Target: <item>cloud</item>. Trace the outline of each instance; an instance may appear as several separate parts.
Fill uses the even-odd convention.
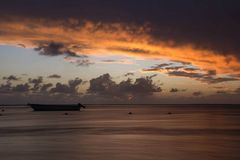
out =
[[[54,85],[51,83],[46,83],[48,84],[43,84],[40,89],[40,92],[47,92],[49,89],[50,88]]]
[[[72,79],[74,80],[69,80],[67,84],[57,82],[55,85],[51,83],[43,83],[43,78],[40,76],[36,78],[29,78],[27,82],[15,85],[14,85],[10,82],[5,83],[7,84],[0,84],[0,99],[1,103],[13,103],[12,99],[14,99],[14,103],[26,103],[30,102],[35,103],[57,103],[55,102],[62,103],[79,103],[80,93],[78,90],[79,85],[81,84],[82,80],[78,78]]]
[[[159,75],[157,74],[153,74],[153,75],[147,77],[147,78],[151,79]]]
[[[31,78],[28,79],[28,83],[33,84],[33,87],[30,89],[33,91],[38,91],[40,89],[41,85],[39,85],[43,83],[43,77],[39,76],[39,77],[34,79],[33,77],[33,79]]]
[[[90,80],[90,85],[87,92],[80,93],[80,88],[83,82],[80,78],[77,78],[70,80],[66,83],[61,83],[59,82],[55,84],[49,83],[44,83],[44,80],[38,77],[36,78],[32,78],[26,82],[20,84],[14,85],[10,82],[5,82],[2,84],[0,84],[0,103],[13,103],[13,98],[15,103],[29,103],[27,102],[36,103],[80,103],[97,103],[95,104],[104,103],[140,103],[144,104],[151,103],[155,104],[164,103],[176,103],[180,104],[185,103],[206,103],[210,104],[219,103],[239,103],[240,88],[236,88],[235,90],[231,89],[218,90],[215,94],[211,95],[201,96],[204,94],[200,91],[197,91],[191,94],[194,96],[189,97],[175,96],[170,98],[164,95],[164,93],[159,94],[162,90],[158,85],[154,84],[151,76],[138,78],[134,80],[131,79],[123,80],[117,83],[112,78],[109,74],[105,74],[98,77],[94,78]],[[185,89],[172,88],[170,91],[176,92],[185,91]],[[34,85],[38,83],[37,89],[33,91]],[[215,89],[223,89],[223,87],[218,87]]]
[[[185,71],[198,71],[200,69],[198,68],[184,68]]]
[[[164,73],[170,76],[180,77],[184,77],[194,79],[203,82],[211,84],[215,83],[219,83],[233,81],[238,81],[240,80],[238,77],[230,75],[226,75],[222,76],[223,75],[218,75],[216,70],[202,70],[198,68],[197,68],[190,63],[184,62],[174,61],[174,63],[164,63],[150,67],[149,69],[143,69],[144,72],[157,72]],[[181,65],[175,63],[181,63]]]
[[[203,95],[203,93],[199,91],[195,92],[194,91],[192,95],[197,97]]]
[[[171,87],[170,92],[173,93],[182,92],[180,91],[184,92],[187,90],[185,89],[181,89],[181,90],[177,88],[172,88]]]
[[[171,76],[176,76],[183,77],[194,78],[198,79],[204,76],[202,75],[204,74],[199,73],[195,73],[182,71],[172,71],[168,72],[168,75]]]
[[[101,75],[101,76],[90,80],[90,86],[88,90],[89,93],[96,93],[111,94],[112,90],[115,89],[116,84],[115,82],[111,80],[111,78],[109,74],[103,74],[105,75]]]
[[[142,49],[143,48],[134,48],[120,47],[109,47],[108,49],[113,51],[122,52],[132,53],[141,54],[146,54],[150,53],[150,51]]]
[[[217,74],[216,70],[208,70],[207,73],[209,76],[213,76],[217,75]]]
[[[238,78],[230,77],[213,77],[211,74],[207,73],[208,74],[202,73],[187,72],[183,71],[172,71],[167,73],[169,76],[173,76],[184,77],[191,78],[204,82],[211,84],[215,83],[219,83],[233,81],[239,81],[239,79]]]
[[[73,57],[78,57],[78,55],[72,51],[69,50],[63,43],[51,42],[46,42],[48,43],[39,44],[39,45],[35,50],[39,52],[40,55],[52,56],[56,56],[63,55]]]
[[[91,61],[86,57],[88,56],[84,56],[80,58],[79,57],[77,58],[67,57],[63,58],[68,62],[73,63],[71,64],[76,64],[76,66],[88,66],[93,64],[95,63]]]
[[[42,94],[51,96],[53,94],[65,94],[74,95],[79,94],[78,88],[79,86],[82,82],[82,80],[78,78],[72,79],[74,80],[69,80],[67,84],[61,83],[59,82],[54,85],[55,84],[49,83],[43,83],[43,77],[39,76],[38,78],[29,78],[27,83],[18,84],[14,86],[9,82],[5,84],[1,84],[0,87],[0,93],[3,94],[8,94],[8,93],[13,95],[16,93],[25,93],[29,95],[37,94],[41,95]]]
[[[28,93],[30,90],[30,85],[27,83],[22,84],[18,84],[15,86],[11,86],[13,85],[9,82],[6,84],[1,84],[0,87],[0,94],[6,94],[21,93]]]
[[[56,83],[55,87],[51,88],[50,93],[58,93],[62,94],[60,93],[67,94],[78,94],[78,87],[82,82],[82,80],[78,78],[73,79],[75,80],[70,80],[69,79],[68,84]]]
[[[134,76],[134,73],[130,72],[127,73],[123,75],[126,77],[130,76]]]
[[[171,66],[173,63],[162,63],[151,67],[148,69],[143,69],[143,71],[158,71],[166,68],[167,67]]]
[[[37,78],[30,78],[29,77],[28,82],[33,84],[35,85],[38,85],[42,83],[43,82],[43,78],[44,77],[40,76]]]
[[[102,62],[107,63],[114,63],[118,61],[116,60],[102,60]]]
[[[45,43],[39,42],[38,47],[35,48],[35,51],[38,51],[40,55],[51,56],[61,56],[61,55],[65,56],[64,59],[69,62],[77,65],[78,66],[88,66],[92,64],[94,63],[89,60],[87,55],[80,54],[74,51],[75,50],[81,51],[82,47],[83,48],[87,46],[75,45],[68,45],[63,43],[57,42],[43,42]]]
[[[144,14],[144,16],[136,16],[130,23],[125,19],[118,20],[113,17],[108,22],[105,18],[113,14],[107,14],[103,17],[97,20],[94,13],[95,18],[84,17],[85,14],[71,15],[69,18],[66,13],[57,15],[60,17],[51,19],[51,15],[45,15],[47,11],[43,13],[44,17],[22,15],[23,11],[16,15],[6,15],[8,7],[13,7],[18,4],[16,1],[14,6],[9,6],[4,9],[5,13],[1,14],[0,27],[1,36],[0,39],[0,44],[20,46],[17,44],[23,44],[27,48],[36,48],[41,55],[54,56],[61,55],[69,57],[78,57],[82,59],[82,55],[89,56],[93,55],[96,56],[119,55],[137,59],[167,59],[181,62],[190,63],[200,69],[205,71],[210,70],[215,70],[219,74],[240,74],[239,49],[237,41],[239,36],[237,36],[238,30],[235,24],[230,27],[234,27],[236,32],[226,29],[229,25],[220,28],[226,32],[224,36],[221,36],[224,32],[213,29],[208,32],[207,26],[211,28],[213,23],[205,26],[198,22],[194,23],[195,19],[190,19],[186,22],[186,17],[182,16],[185,22],[181,24],[178,19],[170,13],[168,14],[172,19],[161,21],[152,21],[152,25],[150,19],[144,19],[143,23],[137,23],[135,19],[146,17],[147,13],[138,10],[138,14]],[[75,60],[82,66],[89,64],[89,60]],[[151,14],[152,20],[156,17],[164,18],[155,14]],[[93,13],[100,8],[95,6]],[[226,22],[233,18],[225,18]],[[77,6],[81,8],[86,3]],[[115,6],[117,12],[120,6]],[[118,12],[119,15],[125,13],[125,9],[124,12]],[[181,15],[183,10],[179,10],[179,15]],[[195,34],[190,34],[191,28]],[[219,34],[210,35],[218,31]],[[153,8],[158,13],[159,9]],[[48,4],[45,0],[42,4]],[[158,8],[163,6],[156,4]],[[78,8],[75,12],[81,12]],[[177,3],[179,2],[174,2],[183,7],[186,7]],[[234,9],[228,11],[233,13]],[[189,29],[190,26],[190,31],[182,32]],[[218,46],[216,44],[222,39]],[[151,3],[146,4],[148,7]],[[197,27],[200,31],[196,31]],[[198,39],[195,37],[202,37]],[[130,12],[136,11],[135,9]],[[128,1],[128,7],[130,2]],[[31,4],[34,6],[37,4]],[[89,7],[92,8],[91,4]],[[62,12],[62,10],[57,11]]]
[[[49,75],[48,78],[54,78],[58,79],[61,78],[61,75],[55,74],[51,74],[53,75]]]
[[[162,91],[161,88],[155,85],[152,80],[152,77],[138,78],[136,79],[134,83],[133,83],[131,79],[127,79],[126,81],[121,81],[121,82],[117,84],[116,82],[112,80],[111,76],[109,74],[105,74],[90,80],[90,86],[88,90],[88,93],[102,95],[119,96],[123,96],[121,97],[128,96],[129,94],[133,94],[131,95],[135,96],[150,95],[154,93],[155,92],[160,92]]]
[[[180,91],[176,88],[173,88],[169,91],[173,93],[179,92]]]
[[[119,64],[128,65],[133,64],[133,62],[127,59],[119,59],[121,60],[117,59],[119,60],[110,59],[107,59],[103,60],[97,63],[108,64]]]
[[[214,78],[210,76],[207,76],[201,79],[203,82],[212,83],[219,83],[233,81],[239,81],[239,78],[229,77],[218,77]]]
[[[217,94],[228,94],[228,91],[222,90],[220,90],[215,93]]]
[[[89,1],[85,0],[78,1],[74,0],[69,2],[63,0],[59,0],[57,4],[54,4],[54,15],[52,8],[52,3],[46,0],[36,2],[32,0],[27,0],[28,5],[26,6],[20,2],[3,0],[0,7],[0,15],[3,17],[7,15],[28,17],[34,19],[39,19],[60,20],[65,19],[66,23],[62,24],[75,29],[82,23],[78,21],[80,20],[86,19],[95,23],[112,23],[136,24],[138,26],[146,23],[151,25],[150,35],[155,39],[163,41],[170,41],[172,45],[181,45],[193,43],[196,48],[206,48],[210,50],[215,50],[223,54],[227,52],[239,53],[238,39],[239,35],[238,30],[239,26],[238,22],[239,12],[239,1],[230,1],[224,0],[220,2],[216,0],[208,1],[204,0],[199,2],[188,0],[184,0],[180,2],[177,0],[172,0],[168,2],[158,1],[150,1],[150,2],[135,0],[129,1],[125,0],[119,1],[107,1],[103,3],[96,0]],[[101,28],[101,24],[100,24],[95,28],[97,29]],[[35,24],[30,26],[34,28]]]
[[[143,69],[143,71],[147,72],[148,71],[157,71],[155,72],[160,71],[160,72],[165,70],[170,71],[182,70],[189,71],[195,71],[200,70],[194,66],[190,63],[189,62],[177,61],[173,60],[175,61],[172,61],[168,63],[164,63],[158,64],[147,69]]]
[[[31,86],[27,83],[23,84],[19,84],[14,87],[13,86],[11,90],[14,92],[16,92],[25,93],[23,92],[27,93],[29,91],[30,87]]]
[[[9,75],[11,76],[1,78],[4,80],[7,80],[7,82],[14,81],[18,81],[22,78],[19,78],[13,75]]]
[[[1,84],[0,89],[0,93],[5,94],[6,93],[10,93],[12,89],[11,86],[13,84],[9,83],[6,83],[8,84]]]

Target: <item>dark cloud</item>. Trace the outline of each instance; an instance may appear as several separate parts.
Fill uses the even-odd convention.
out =
[[[75,58],[70,57],[66,57],[64,58],[65,60],[70,62],[71,63],[76,65],[77,66],[86,66],[84,67],[91,65],[95,63],[91,61],[88,59],[88,56],[83,55],[80,57],[73,57]]]
[[[130,88],[129,88],[131,92],[133,92],[143,94],[150,94],[154,92],[161,92],[162,90],[161,88],[157,86],[153,83],[152,76],[151,77],[141,78],[137,78]]]
[[[58,82],[55,87],[50,90],[51,93],[71,93],[76,91],[72,91],[67,84],[63,84]]]
[[[48,84],[43,84],[40,89],[40,92],[47,92],[49,88],[50,88],[54,85],[51,83],[46,83]]]
[[[146,77],[151,79],[157,76],[159,75],[157,74],[153,74],[153,75]]]
[[[178,63],[185,66],[188,65],[193,65],[189,62],[177,60],[174,60],[171,62]]]
[[[213,76],[217,75],[216,70],[208,70],[207,74],[211,76]]]
[[[0,94],[9,93],[13,94],[17,92],[18,93],[26,93],[30,95],[35,94],[42,94],[49,95],[57,93],[66,94],[70,94],[74,95],[79,93],[78,90],[79,85],[82,83],[82,80],[78,78],[76,78],[73,80],[69,80],[67,84],[59,83],[58,81],[55,86],[51,83],[43,83],[43,79],[41,76],[37,78],[29,78],[27,83],[19,84],[18,84],[15,86],[13,86],[10,82],[6,84],[1,84],[0,87]]]
[[[10,93],[12,89],[12,85],[11,87],[12,84],[10,83],[6,83],[8,84],[1,84],[0,89],[0,93],[5,94],[6,93]]]
[[[192,78],[196,78],[197,79],[203,77],[203,74],[199,73],[190,72],[180,71],[171,71],[167,73],[169,74],[167,75],[174,76],[185,77]]]
[[[76,78],[67,82],[69,83],[59,83],[55,84],[49,83],[43,83],[41,78],[32,78],[26,83],[18,84],[14,86],[11,82],[5,82],[5,84],[0,84],[0,103],[13,103],[13,98],[15,103],[29,103],[27,102],[36,103],[80,103],[117,103],[140,103],[144,104],[151,103],[174,103],[178,104],[187,103],[206,103],[210,104],[219,103],[239,103],[240,88],[233,90],[224,89],[220,86],[215,89],[219,89],[215,94],[208,96],[201,96],[204,94],[200,91],[194,92],[192,97],[180,97],[176,96],[171,98],[165,97],[163,93],[161,96],[156,96],[152,93],[157,92],[161,92],[161,88],[154,84],[151,76],[147,77],[138,78],[135,80],[128,79],[122,81],[118,83],[113,80],[109,74],[105,74],[91,80],[90,81],[90,85],[87,93],[81,94],[78,89],[83,83],[82,79]],[[172,88],[170,91],[174,92],[185,91],[185,89]],[[34,91],[33,90],[35,84],[39,84],[38,90]]]
[[[0,94],[6,94],[21,93],[28,93],[30,90],[30,85],[28,83],[20,84],[15,85],[17,86],[12,86],[12,84],[10,83],[6,83],[8,84],[1,84],[0,89]]]
[[[190,72],[182,71],[169,71],[171,72],[166,73],[171,76],[175,76],[191,78],[204,82],[211,84],[215,83],[219,83],[233,81],[239,81],[239,79],[238,78],[230,77],[216,77],[212,75],[215,75],[215,73],[205,73],[207,74],[203,73]]]
[[[130,72],[127,73],[123,75],[126,77],[130,76],[134,76],[134,73]]]
[[[27,83],[23,84],[19,84],[14,87],[12,87],[12,91],[15,92],[25,93],[23,92],[28,93],[29,89],[30,89],[30,85]]]
[[[33,91],[38,91],[40,89],[41,85],[43,82],[43,77],[39,76],[40,77],[33,79],[35,78],[29,78],[28,81],[29,84],[33,84],[33,87],[30,89]]]
[[[240,49],[238,42],[240,35],[239,29],[240,27],[239,19],[240,15],[240,2],[236,0],[203,0],[199,1],[185,0],[177,0],[161,1],[153,0],[149,1],[143,0],[128,0],[114,1],[106,0],[102,1],[96,0],[73,0],[69,1],[63,0],[59,0],[58,3],[46,0],[37,1],[33,0],[15,1],[17,0],[2,0],[0,7],[0,16],[13,15],[18,15],[35,18],[66,19],[70,17],[82,20],[89,20],[97,22],[110,23],[119,22],[127,24],[132,24],[141,25],[146,23],[150,24],[152,29],[149,32],[154,38],[166,41],[174,41],[173,45],[192,44],[198,48],[206,48],[211,50],[215,50],[222,54],[234,54],[239,57]],[[72,24],[66,22],[66,25],[71,26]],[[81,25],[78,23],[74,25]]]
[[[82,79],[76,78],[73,80],[69,80],[68,85],[69,83],[69,88],[75,89],[76,87],[82,83]]]
[[[201,69],[197,68],[184,68],[185,71],[199,71]]]
[[[40,55],[51,56],[56,56],[63,55],[73,57],[79,57],[79,55],[77,55],[77,53],[70,51],[65,44],[57,42],[49,42],[45,43],[39,44],[39,47],[34,49],[39,52]]]
[[[179,92],[179,89],[175,88],[173,88],[169,91],[173,93]]]
[[[173,65],[173,63],[162,63],[151,67],[148,69],[142,69],[145,71],[158,71],[164,69],[169,66]]]
[[[57,42],[44,42],[46,43],[41,43],[38,45],[40,46],[34,49],[39,52],[40,55],[51,56],[58,56],[63,55],[65,56],[65,60],[69,61],[69,62],[77,65],[78,66],[88,66],[94,63],[88,59],[88,56],[84,55],[77,54],[77,53],[72,51],[71,49],[74,48],[78,47],[78,49],[81,48],[81,49],[85,47],[83,46],[69,46],[63,43]]]
[[[216,70],[211,70],[205,71],[195,67],[191,63],[179,61],[172,61],[172,63],[164,63],[150,67],[149,69],[143,69],[143,71],[150,71],[159,72],[163,72],[169,75],[170,76],[185,77],[190,78],[201,81],[202,82],[209,83],[209,84],[225,82],[232,81],[238,81],[240,80],[239,77],[229,75],[227,76],[218,76]],[[180,63],[181,65],[178,64]]]
[[[102,60],[102,62],[110,63],[118,61],[116,60]]]
[[[110,75],[109,74],[105,74],[101,76],[90,80],[90,86],[88,90],[88,93],[107,95],[116,96],[126,96],[127,94],[142,95],[150,95],[155,92],[160,92],[162,91],[161,88],[155,85],[152,80],[152,77],[138,78],[136,79],[134,83],[133,84],[131,79],[125,80],[127,81],[122,81],[118,84],[114,81],[112,79]]]
[[[233,81],[239,81],[239,78],[227,77],[217,77],[215,78],[210,76],[206,76],[201,79],[200,80],[204,81],[202,82],[213,83],[219,83]]]
[[[185,89],[181,89],[175,88],[171,88],[170,91],[171,93],[184,92],[187,90]]]
[[[48,78],[54,78],[58,79],[61,78],[61,75],[55,74],[51,74],[53,75],[49,75]]]
[[[173,70],[178,70],[182,69],[184,70],[195,71],[195,69],[191,64],[191,63],[179,61],[173,61],[170,63],[163,63],[153,66],[152,66],[148,69],[142,69],[145,71],[159,71],[168,70],[166,71],[170,70],[168,71]]]
[[[74,62],[77,66],[88,66],[94,64],[93,62],[92,62],[88,59],[79,59]]]
[[[240,2],[236,0],[203,0],[199,1],[185,0],[180,0],[158,1],[154,0],[150,1],[140,0],[127,0],[115,1],[107,0],[103,1],[95,0],[73,0],[69,1],[61,0],[57,3],[46,0],[39,1],[31,0],[25,0],[20,2],[15,0],[2,0],[0,7],[0,15],[21,15],[36,18],[46,17],[50,19],[63,19],[71,17],[79,19],[86,19],[98,22],[120,22],[128,24],[131,23],[139,24],[150,23],[152,26],[151,35],[158,39],[165,40],[175,40],[175,45],[179,45],[193,43],[196,47],[205,48],[216,50],[224,54],[229,52],[233,52],[239,57],[240,49],[238,42],[240,35],[239,31],[240,25],[239,21],[240,13]]]
[[[13,75],[11,75],[7,77],[3,77],[2,79],[8,81],[8,82],[13,81],[17,81],[21,79],[22,78],[19,78]]]
[[[183,66],[173,66],[169,67],[165,67],[166,70],[178,70],[183,68]]]
[[[199,96],[203,95],[203,93],[199,91],[195,92],[194,91],[192,95],[195,96]]]
[[[138,48],[123,48],[117,47],[119,48],[109,48],[107,49],[118,51],[128,52],[133,53],[146,53],[144,54],[150,53],[150,51]]]
[[[105,75],[101,75],[101,76],[90,80],[90,86],[88,90],[89,93],[101,93],[108,94],[115,88],[116,84],[111,78],[109,74],[103,74]]]
[[[215,86],[212,88],[219,89],[224,89],[226,87],[222,86]]]
[[[217,94],[228,94],[228,92],[224,90],[220,90],[215,93]]]
[[[106,60],[102,60],[98,63],[109,64],[116,64],[123,65],[124,63],[124,65],[128,64],[128,65],[133,63],[134,62],[127,60],[129,59],[117,59],[119,60],[115,59],[104,59]]]
[[[105,59],[107,60],[103,60],[100,62],[107,63],[111,63],[109,64],[114,63],[118,64],[119,63],[120,64],[126,62],[126,60],[117,60],[109,59]]]
[[[69,79],[68,84],[57,83],[55,86],[56,87],[51,88],[50,93],[56,93],[71,94],[78,94],[78,87],[82,82],[82,80],[78,78],[73,79],[75,80],[70,80]]]
[[[29,77],[28,82],[33,84],[35,85],[38,85],[42,83],[43,82],[43,78],[44,77],[40,76],[37,78],[30,78]]]

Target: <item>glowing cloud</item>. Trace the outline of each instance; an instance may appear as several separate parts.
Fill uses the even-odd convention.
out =
[[[221,54],[214,50],[200,49],[195,47],[194,44],[176,45],[175,44],[174,40],[166,42],[154,39],[149,33],[151,27],[147,25],[142,26],[132,25],[127,25],[123,23],[95,23],[88,21],[80,21],[76,19],[61,20],[35,19],[31,19],[19,17],[15,17],[0,21],[0,31],[1,35],[0,40],[0,44],[11,45],[27,48],[34,48],[39,51],[43,55],[50,54],[51,56],[57,51],[56,55],[65,55],[69,61],[69,57],[73,56],[73,57],[85,55],[105,56],[110,55],[119,55],[128,57],[132,57],[136,59],[165,59],[189,63],[196,67],[197,67],[204,71],[215,70],[217,74],[229,74],[240,75],[240,63],[238,58],[233,53]],[[49,48],[52,44],[59,44],[54,48]]]

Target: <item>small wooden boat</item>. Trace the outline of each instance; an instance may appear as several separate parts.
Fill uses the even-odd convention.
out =
[[[86,107],[79,103],[77,104],[28,104],[28,106],[32,107],[34,111],[80,111],[81,108],[85,108]]]

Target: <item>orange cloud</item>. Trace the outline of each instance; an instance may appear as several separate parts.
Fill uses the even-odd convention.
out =
[[[152,38],[148,33],[151,27],[145,26],[136,26],[117,23],[111,24],[95,23],[88,21],[81,22],[75,19],[70,19],[66,21],[56,20],[38,19],[16,18],[5,20],[0,20],[0,29],[1,35],[0,40],[0,44],[12,45],[29,48],[37,48],[41,43],[57,42],[62,43],[71,51],[78,54],[101,56],[112,55],[120,55],[130,57],[137,59],[164,59],[188,62],[195,66],[207,71],[208,70],[215,70],[219,74],[240,74],[240,63],[238,59],[230,53],[225,55],[219,54],[216,51],[196,48],[193,44],[184,45],[180,46],[174,45],[174,40],[171,42],[158,41]]]

